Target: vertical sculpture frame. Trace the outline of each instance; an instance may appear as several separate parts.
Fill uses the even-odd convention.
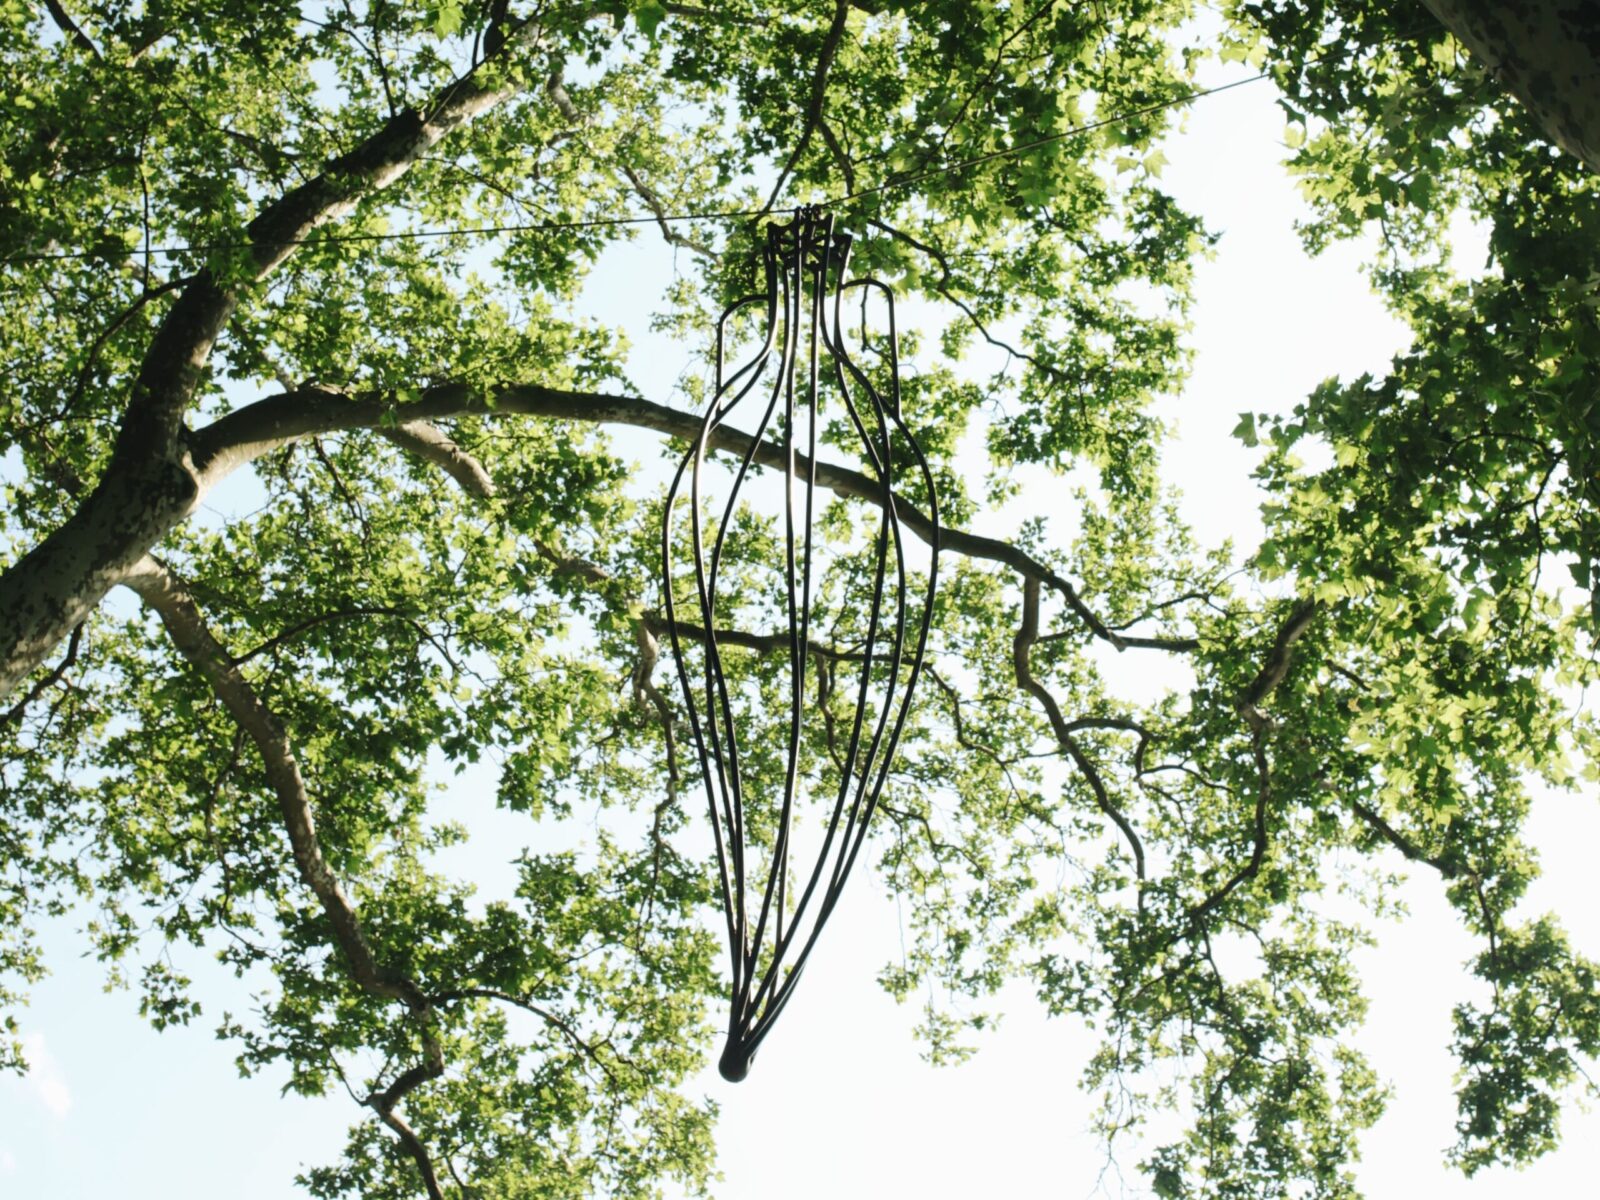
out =
[[[927,646],[937,582],[939,529],[935,484],[926,459],[902,416],[894,297],[887,285],[870,277],[845,282],[852,242],[822,209],[806,208],[789,223],[768,226],[763,250],[764,292],[738,299],[717,323],[714,388],[696,441],[684,457],[667,493],[661,543],[664,608],[690,729],[709,804],[731,964],[732,992],[727,1039],[718,1066],[726,1079],[739,1081],[789,999],[863,845],[909,714]],[[764,873],[749,832],[739,733],[740,698],[730,687],[719,639],[719,575],[739,504],[769,430],[777,434],[784,475],[782,511],[789,695],[782,787]],[[820,647],[814,636],[818,445],[825,391],[838,398],[880,514],[865,637],[849,656]],[[800,796],[809,668],[814,657],[832,653],[826,675],[818,665],[816,705],[831,701],[833,669],[842,663],[860,672],[843,755],[828,735],[836,786],[816,859],[807,870],[791,871],[792,839]],[[713,531],[704,516],[707,457],[723,424],[748,397],[761,394],[764,379],[771,389],[748,446],[742,449]],[[923,535],[930,548],[920,602],[912,605],[911,575],[895,482],[901,467],[921,483],[929,507]],[[874,292],[888,305],[888,330],[873,373],[852,358],[845,339],[844,297],[859,288],[864,346],[867,297]],[[674,512],[686,479],[697,625],[682,620],[675,593]],[[763,337],[751,357],[731,373],[725,369],[725,345],[730,319],[763,305]]]

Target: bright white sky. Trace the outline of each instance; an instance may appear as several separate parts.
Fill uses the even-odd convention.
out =
[[[922,1064],[910,1032],[916,1013],[896,1006],[872,981],[899,948],[895,906],[863,871],[832,920],[797,994],[745,1084],[726,1085],[711,1067],[695,1085],[719,1101],[723,1200],[811,1200],[819,1196],[967,1200],[974,1196],[1075,1199],[1137,1191],[1137,1146],[1123,1147],[1120,1178],[1086,1130],[1090,1105],[1075,1086],[1093,1039],[1072,1020],[1047,1021],[1023,988],[1005,998],[1006,1019],[966,1066],[936,1070]],[[0,1197],[24,1200],[148,1200],[211,1196],[258,1200],[293,1196],[296,1170],[335,1158],[347,1124],[363,1115],[343,1094],[320,1102],[278,1097],[279,1078],[237,1079],[231,1046],[210,1036],[223,1011],[250,1007],[242,985],[204,959],[183,961],[208,1009],[196,1026],[156,1035],[138,1017],[130,994],[102,992],[103,973],[67,920],[45,929],[54,971],[19,1018],[34,1068],[26,1079],[0,1078]],[[1215,261],[1201,269],[1193,342],[1199,358],[1188,389],[1161,406],[1181,432],[1167,459],[1202,539],[1253,546],[1260,529],[1249,475],[1257,456],[1228,437],[1240,411],[1288,409],[1323,377],[1380,370],[1406,337],[1365,285],[1359,245],[1307,261],[1291,230],[1301,204],[1279,165],[1283,122],[1267,83],[1201,100],[1170,148],[1164,178],[1180,200],[1224,234]],[[1370,1199],[1491,1200],[1589,1195],[1600,1172],[1600,1116],[1569,1113],[1564,1147],[1525,1172],[1489,1171],[1469,1182],[1441,1165],[1455,1116],[1450,1090],[1449,1011],[1465,984],[1461,964],[1473,951],[1428,877],[1407,887],[1411,917],[1380,932],[1380,946],[1362,958],[1373,1011],[1360,1041],[1396,1093],[1389,1113],[1367,1139],[1359,1177]],[[1536,810],[1533,833],[1548,872],[1526,908],[1560,912],[1582,950],[1600,955],[1600,918],[1585,850],[1600,844],[1600,808],[1589,794],[1549,796]],[[664,285],[671,255],[643,238],[637,248],[602,265],[591,288],[591,309],[634,336],[633,378],[651,395],[663,395],[680,368],[684,351],[648,334],[649,272]],[[469,775],[450,801],[496,829],[483,844],[520,831]],[[484,891],[506,868],[485,849]]]

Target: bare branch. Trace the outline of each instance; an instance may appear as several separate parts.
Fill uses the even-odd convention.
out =
[[[418,401],[399,406],[391,393],[353,394],[312,386],[265,399],[228,414],[192,436],[193,455],[202,488],[209,488],[235,468],[292,441],[342,429],[375,428],[397,420],[438,420],[463,416],[521,415],[648,428],[691,444],[701,436],[702,418],[642,399],[595,393],[572,392],[530,384],[484,389],[445,383],[423,391]],[[995,562],[1056,591],[1091,634],[1119,649],[1146,648],[1178,653],[1191,652],[1199,646],[1196,638],[1128,638],[1108,628],[1065,578],[1015,544],[946,526],[940,530],[940,551]],[[816,467],[817,483],[838,495],[875,504],[883,503],[882,486],[863,472],[819,460]],[[896,510],[903,526],[925,541],[931,541],[934,527],[927,516],[906,498],[896,496]],[[740,455],[752,447],[752,437],[725,424],[712,433],[707,443],[711,450]],[[788,453],[776,443],[764,441],[754,448],[753,463],[766,467],[788,469]],[[797,454],[798,469],[809,469],[809,459]]]
[[[601,1046],[611,1048],[609,1041],[592,1042],[584,1038],[569,1021],[528,998],[485,987],[470,987],[446,991],[430,998],[432,1004],[442,1006],[461,999],[489,999],[510,1005],[537,1017],[559,1033],[574,1048],[596,1065],[610,1082],[617,1082],[612,1062],[600,1053]],[[612,1048],[612,1060],[632,1068],[633,1064]]]
[[[714,263],[718,256],[709,245],[690,236],[676,232],[667,220],[667,208],[659,196],[625,159],[618,157],[617,165],[636,193],[654,215],[664,240],[670,244],[684,248]]]
[[[668,209],[657,192],[642,178],[631,164],[620,154],[614,157],[616,164],[634,191],[654,215],[664,240],[670,244],[687,249],[712,262],[716,261],[718,255],[709,245],[673,229],[668,219]],[[546,90],[562,115],[575,126],[586,124],[587,120],[572,101],[565,88],[563,71],[558,67],[546,81]]]
[[[74,628],[64,657],[50,672],[39,680],[0,720],[0,729],[19,720],[30,704],[64,677],[65,673],[76,661],[80,648],[83,630],[83,623]]]

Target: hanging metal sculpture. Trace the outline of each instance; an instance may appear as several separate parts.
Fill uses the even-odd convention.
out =
[[[661,539],[665,610],[684,700],[710,808],[731,961],[732,993],[727,1041],[719,1063],[724,1078],[739,1081],[785,1005],[860,852],[910,710],[927,643],[937,571],[939,526],[931,472],[902,415],[892,291],[873,278],[844,282],[852,241],[819,209],[802,209],[790,224],[769,226],[764,249],[765,292],[736,301],[718,321],[714,388],[697,440],[683,460],[667,496]],[[858,455],[880,516],[866,546],[845,563],[830,602],[830,646],[817,638],[821,507],[816,502],[819,438]],[[747,445],[742,445],[714,527],[706,519],[708,456],[729,416],[752,395],[767,397]],[[782,584],[762,592],[760,563],[730,564],[730,549],[746,533],[759,546],[763,527],[747,514],[758,502],[781,489]],[[931,554],[906,544],[895,487],[898,473],[910,476],[927,497],[928,516],[916,515]],[[730,320],[764,306],[759,345],[744,364],[725,374],[724,359]],[[787,652],[787,677],[775,680],[746,663],[730,677],[724,647],[774,645]],[[805,798],[824,795],[816,858],[798,855],[796,833]],[[688,542],[693,572],[675,570],[674,506],[688,477]],[[787,636],[754,638],[731,623],[764,611],[787,617]],[[860,290],[860,363],[846,349],[844,297]],[[867,299],[874,294],[888,306],[887,337],[867,338]],[[784,479],[776,490],[758,476],[776,444]],[[691,583],[698,603],[686,622],[674,589]],[[771,714],[769,697],[787,683],[787,722]],[[836,401],[844,420],[824,423],[823,400]],[[853,709],[839,679],[857,672]]]

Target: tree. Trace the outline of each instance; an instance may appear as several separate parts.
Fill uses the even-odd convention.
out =
[[[1161,190],[1159,140],[1189,98],[1201,53],[1180,0],[1028,5],[485,3],[35,5],[0,6],[6,116],[0,198],[8,494],[0,614],[4,669],[2,949],[10,1001],[44,966],[29,919],[89,903],[98,948],[159,1028],[202,1012],[163,948],[185,942],[274,979],[261,1010],[225,1025],[247,1070],[280,1062],[307,1093],[343,1084],[367,1110],[340,1163],[307,1176],[313,1195],[647,1195],[667,1176],[701,1189],[711,1166],[710,1114],[674,1090],[698,1061],[717,984],[707,866],[691,849],[700,805],[677,706],[656,675],[665,623],[654,574],[656,520],[602,426],[693,436],[703,383],[672,406],[634,394],[621,333],[571,315],[588,264],[643,210],[688,264],[660,320],[703,344],[717,310],[750,287],[750,247],[782,204],[829,199],[861,233],[857,267],[937,306],[945,325],[907,341],[906,404],[930,453],[949,531],[928,684],[881,808],[878,866],[910,908],[914,944],[885,982],[904,997],[931,980],[976,1002],[1020,972],[1054,1011],[1091,1017],[1107,1035],[1087,1082],[1106,1088],[1108,1137],[1174,1100],[1153,1068],[1185,1063],[1191,1128],[1143,1162],[1160,1196],[1352,1195],[1347,1166],[1384,1090],[1342,1038],[1363,1010],[1350,956],[1366,932],[1327,913],[1324,863],[1335,854],[1404,859],[1436,872],[1473,933],[1489,998],[1457,1009],[1462,1167],[1528,1159],[1554,1145],[1560,1103],[1600,1047],[1595,965],[1571,950],[1555,918],[1514,911],[1537,867],[1519,835],[1530,779],[1594,778],[1595,727],[1572,699],[1595,676],[1596,186],[1418,3],[1229,4],[1219,52],[1269,68],[1283,92],[1317,246],[1379,224],[1386,242],[1373,279],[1418,335],[1385,378],[1328,382],[1283,421],[1245,413],[1238,434],[1262,445],[1269,534],[1244,565],[1198,550],[1161,478],[1152,396],[1181,387],[1190,270],[1212,237]],[[592,851],[520,853],[516,895],[478,900],[429,862],[464,831],[430,817],[431,763],[495,763],[501,804],[546,819],[583,811],[601,832]],[[966,531],[1019,464],[1091,470],[1070,544],[1041,520],[1013,543]],[[851,464],[827,461],[832,596],[860,587],[874,488]],[[1445,223],[1460,207],[1492,225],[1493,270],[1469,283],[1447,268]],[[1118,683],[1149,655],[1182,661],[1194,684],[1149,704],[1128,701]],[[750,611],[771,610],[758,520],[735,562]],[[965,1007],[929,1009],[930,1053],[960,1055]],[[771,640],[751,636],[735,685],[776,687]],[[250,510],[218,523],[199,506],[224,479],[248,481]],[[964,433],[983,432],[993,470],[978,487],[955,460]],[[863,635],[840,602],[823,657],[844,662]],[[1007,368],[976,381],[957,364],[977,341],[1005,352]],[[835,728],[811,728],[806,751],[826,779]],[[1251,968],[1224,974],[1214,944],[1241,943]],[[745,429],[722,434],[718,451],[750,450]],[[1387,876],[1375,870],[1363,898],[1380,909]]]

